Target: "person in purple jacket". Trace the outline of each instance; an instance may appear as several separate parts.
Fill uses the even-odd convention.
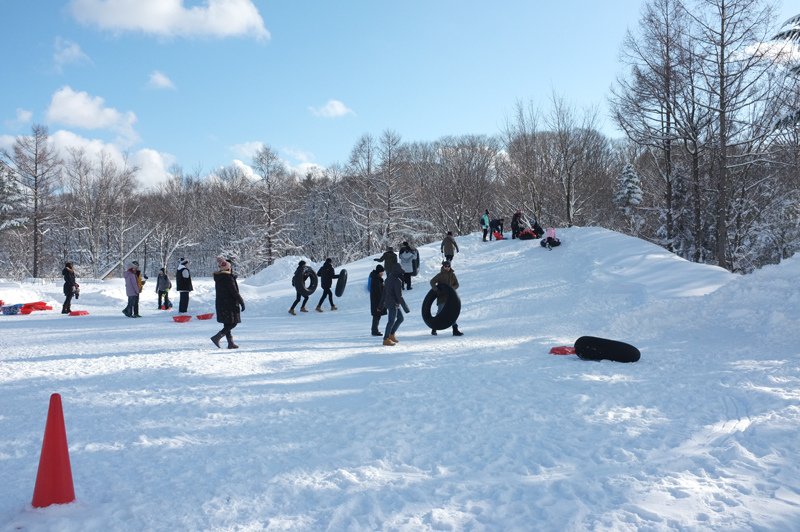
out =
[[[123,276],[125,281],[126,294],[128,298],[128,303],[124,310],[122,311],[125,316],[135,318],[140,318],[139,311],[139,300],[140,288],[137,276],[138,269],[136,263],[131,263]]]

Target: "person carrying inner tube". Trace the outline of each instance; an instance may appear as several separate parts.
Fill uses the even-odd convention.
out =
[[[306,262],[302,260],[298,262],[298,266],[293,275],[292,284],[296,291],[296,297],[288,312],[292,315],[296,315],[295,308],[302,297],[303,301],[300,310],[302,312],[308,312],[305,306],[308,301],[309,297],[303,293],[305,282],[305,274]]]
[[[332,311],[337,309],[336,305],[333,302],[333,294],[331,290],[333,279],[338,278],[332,265],[332,258],[326,258],[325,262],[321,268],[316,272],[320,280],[320,285],[323,290],[322,296],[315,310],[318,312],[323,312],[321,307],[327,295]]]
[[[431,287],[439,293],[437,297],[437,314],[441,311],[444,306],[446,301],[446,297],[438,287],[439,283],[448,285],[455,290],[459,287],[458,279],[451,267],[450,261],[446,260],[442,262],[441,271],[431,279],[430,283]],[[454,336],[461,336],[464,334],[459,330],[457,322],[452,325],[452,331]],[[437,331],[433,328],[430,333],[437,336]]]

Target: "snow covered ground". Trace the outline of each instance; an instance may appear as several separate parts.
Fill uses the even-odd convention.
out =
[[[431,336],[419,314],[420,303],[441,260],[438,242],[420,248],[423,267],[406,298],[413,309],[398,332],[399,346],[385,347],[369,333],[370,319],[365,277],[376,264],[369,258],[347,265],[349,284],[336,312],[287,315],[294,294],[289,279],[297,258],[286,259],[239,284],[248,307],[235,334],[240,350],[215,349],[208,338],[219,329],[216,321],[173,322],[169,313],[156,311],[152,280],[143,293],[140,321],[123,317],[123,283],[81,281],[82,295],[72,308],[89,310],[89,317],[65,317],[55,311],[0,317],[0,531],[214,530],[800,530],[800,256],[742,278],[715,267],[686,262],[646,242],[598,228],[560,229],[563,246],[548,252],[535,241],[481,242],[479,235],[462,236],[453,266],[461,284],[463,337]],[[30,507],[50,393],[62,395],[77,502],[40,509]],[[643,352],[639,363],[591,362],[547,354],[551,346],[571,344],[584,334],[632,342]],[[60,283],[45,286],[0,282],[0,298],[8,303],[45,300],[60,308]],[[213,311],[213,284],[199,278],[190,307],[191,314]]]

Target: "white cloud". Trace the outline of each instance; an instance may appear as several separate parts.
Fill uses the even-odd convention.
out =
[[[6,127],[12,129],[16,129],[31,123],[33,115],[34,114],[30,111],[19,108],[17,108],[15,114],[15,118],[11,120],[6,120],[4,123]]]
[[[347,107],[344,103],[338,100],[330,99],[324,106],[316,108],[314,107],[309,107],[310,112],[316,116],[326,118],[338,118],[350,114],[356,114],[352,110]]]
[[[248,159],[252,160],[258,151],[264,146],[263,142],[257,141],[252,141],[234,145],[230,148],[233,153],[237,156],[244,159]]]
[[[76,92],[67,85],[54,93],[46,115],[49,122],[59,123],[68,126],[93,130],[98,129],[110,130],[118,134],[117,142],[126,147],[130,146],[138,142],[139,138],[133,127],[137,120],[136,115],[132,112],[121,112],[115,109],[104,105],[104,99],[100,97],[93,97],[85,92]]]
[[[62,72],[63,68],[70,64],[92,64],[91,59],[82,50],[78,44],[60,37],[57,37],[54,44],[55,50],[53,60],[57,71]]]
[[[167,170],[175,161],[174,157],[156,151],[152,149],[144,149],[128,154],[126,163],[126,156],[127,152],[123,152],[118,146],[96,139],[88,139],[67,130],[60,130],[50,135],[54,147],[65,161],[68,157],[68,148],[75,148],[82,149],[90,159],[97,159],[103,153],[107,154],[113,163],[119,167],[134,166],[138,168],[136,175],[139,182],[142,186],[149,188],[167,181],[171,176]]]
[[[148,88],[159,89],[168,89],[175,90],[175,86],[171,79],[160,71],[153,71],[150,75],[148,83]]]
[[[141,32],[163,36],[208,36],[221,38],[237,36],[249,36],[261,40],[270,39],[270,34],[266,29],[260,13],[251,0],[205,0],[202,6],[185,7],[183,0],[70,0],[70,10],[75,19],[84,24],[97,26],[101,29],[123,32],[128,31]]]

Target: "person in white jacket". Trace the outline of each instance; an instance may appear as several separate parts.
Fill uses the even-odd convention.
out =
[[[415,270],[414,262],[418,260],[418,252],[410,246],[406,240],[402,245],[399,251],[399,256],[400,264],[404,272],[403,279],[403,289],[412,290],[411,282],[411,278],[414,274]]]

